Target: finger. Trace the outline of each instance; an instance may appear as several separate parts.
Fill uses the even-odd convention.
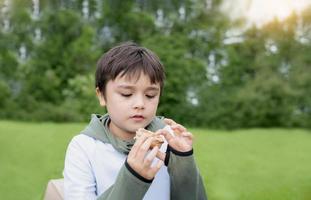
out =
[[[167,118],[165,118],[164,121],[166,124],[171,126],[177,124],[174,120]]]
[[[170,141],[175,137],[173,135],[166,130],[165,129],[161,129],[161,135],[163,135],[168,143],[170,144]]]
[[[189,132],[184,132],[183,131],[182,136],[190,138],[192,141],[193,139],[193,134]]]
[[[131,149],[130,154],[129,152],[129,156],[136,156],[137,152],[139,148],[148,138],[147,134],[144,134],[136,140],[132,148]]]
[[[165,130],[169,132],[172,136],[175,136],[175,134],[173,130],[172,131],[171,126],[167,125],[161,130],[160,128],[160,131]]]
[[[158,129],[155,133],[154,131],[154,135],[161,135],[161,129]]]
[[[136,154],[136,158],[140,161],[143,161],[145,156],[147,152],[150,148],[151,144],[154,139],[151,137],[149,137],[138,149]]]
[[[150,167],[152,163],[152,162],[156,156],[158,151],[159,151],[159,149],[157,146],[153,148],[147,155],[144,159],[144,166],[146,167]]]
[[[164,163],[164,161],[160,160],[156,163],[157,164],[150,169],[152,170],[150,170],[153,175],[155,175],[160,169],[163,165]]]
[[[163,129],[161,129],[157,130],[155,133],[154,131],[153,137],[156,138],[161,137],[162,141],[163,140],[165,139],[163,135],[161,134],[162,130]],[[160,148],[162,145],[162,144],[158,147]]]
[[[165,160],[166,155],[167,154],[160,151],[158,151],[156,155],[156,157],[163,161]]]
[[[183,126],[179,124],[174,124],[176,125],[172,125],[171,128],[171,130],[172,128],[174,132],[175,131],[180,134],[180,133],[185,132],[188,130]]]

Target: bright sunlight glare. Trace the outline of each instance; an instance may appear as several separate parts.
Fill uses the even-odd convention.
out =
[[[281,20],[285,19],[287,17],[294,11],[298,13],[302,11],[306,7],[311,5],[311,0],[235,0],[231,1],[225,1],[223,7],[225,10],[229,10],[231,17],[235,18],[243,16],[245,17],[249,23],[254,23],[260,25],[276,17]]]
[[[294,11],[300,12],[308,2],[309,1],[303,0],[253,0],[249,11],[247,14],[250,17],[252,21],[257,22],[263,21],[274,18],[275,17],[279,18],[281,20],[285,19],[288,16]]]

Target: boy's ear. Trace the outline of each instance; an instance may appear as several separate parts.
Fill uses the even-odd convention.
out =
[[[106,103],[105,99],[102,93],[101,92],[97,86],[96,89],[96,94],[98,99],[101,106],[103,107],[107,104]]]

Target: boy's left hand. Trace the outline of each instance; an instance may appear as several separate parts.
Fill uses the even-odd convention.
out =
[[[169,125],[174,132],[175,134],[175,136],[174,136],[166,130],[164,129],[162,129],[161,133],[165,138],[170,146],[174,149],[181,152],[186,152],[192,150],[193,138],[193,137],[192,133],[188,132],[186,128],[183,126],[170,119],[165,118],[164,121],[167,125]]]

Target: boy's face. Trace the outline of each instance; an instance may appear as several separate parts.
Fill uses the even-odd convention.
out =
[[[106,86],[105,99],[101,94],[97,88],[97,93],[101,105],[106,107],[108,112],[111,119],[109,126],[110,131],[120,138],[123,139],[129,139],[133,138],[137,129],[146,127],[152,120],[156,113],[157,107],[159,102],[160,90],[160,83],[152,84],[149,77],[142,72],[138,78],[138,80],[134,75],[131,79],[125,75],[122,77],[118,76],[115,80],[111,80],[107,82]]]

